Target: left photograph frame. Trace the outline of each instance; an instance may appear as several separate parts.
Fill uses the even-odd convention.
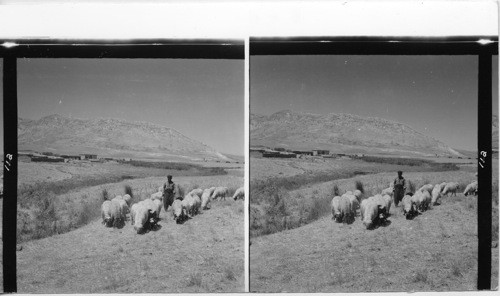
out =
[[[2,40],[3,122],[4,188],[2,201],[4,292],[38,293],[174,293],[245,292],[244,168],[245,116],[244,86],[245,82],[244,40],[149,40],[118,42],[101,42],[90,40]]]

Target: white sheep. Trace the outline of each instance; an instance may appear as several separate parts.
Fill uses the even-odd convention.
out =
[[[156,203],[157,200],[146,199],[139,202],[139,204],[141,204],[153,212],[154,220],[154,224],[156,224],[159,218],[160,213],[161,211],[162,205],[161,201],[157,202]]]
[[[129,194],[125,194],[123,197],[123,201],[124,199],[125,201],[130,208],[132,198]]]
[[[379,205],[372,199],[366,199],[361,202],[361,217],[363,225],[368,229],[372,228],[375,225],[379,215]]]
[[[112,221],[113,227],[120,227],[125,220],[125,216],[122,213],[121,205],[118,200],[114,199],[109,202],[111,202],[110,209],[110,214]]]
[[[450,182],[448,183],[447,183],[442,192],[442,195],[447,195],[447,196],[451,193],[452,197],[454,194],[456,197],[456,193],[457,191],[459,186],[458,183],[454,182]]]
[[[173,217],[177,224],[182,223],[185,217],[184,214],[185,210],[184,212],[183,202],[181,200],[177,199],[175,199],[172,204],[171,206],[172,208],[172,213]]]
[[[402,203],[402,207],[403,215],[407,218],[405,219],[410,219],[417,215],[418,213],[416,204],[413,199],[412,196],[408,195],[405,195],[402,200],[401,203]]]
[[[386,213],[388,214],[390,213],[390,209],[392,205],[392,196],[388,194],[386,194],[381,197],[385,200],[386,204]]]
[[[126,215],[129,213],[129,209],[128,205],[125,200],[124,200],[122,196],[117,196],[110,201],[118,202],[120,210],[121,214],[121,216],[125,219],[126,219]]]
[[[204,210],[210,209],[210,205],[211,197],[210,189],[205,189],[201,197],[201,208]]]
[[[107,227],[111,227],[113,222],[111,218],[111,201],[107,200],[105,201],[104,201],[101,207],[102,224],[106,225]]]
[[[355,190],[353,194],[356,198],[358,202],[359,204],[363,198],[364,194],[359,190]]]
[[[225,200],[226,197],[228,193],[228,188],[226,187],[216,187],[212,195],[212,199],[215,200],[220,197],[220,198]]]
[[[233,196],[233,200],[237,200],[239,198],[244,200],[245,198],[244,187],[239,187],[241,188],[238,188],[235,192]]]
[[[158,200],[163,201],[163,192],[156,192],[152,194],[151,193],[150,198],[152,200]]]
[[[137,233],[138,234],[142,234],[150,230],[152,217],[154,213],[142,203],[137,203],[132,206],[132,212],[131,210],[132,217],[131,222],[134,227],[134,229]]]
[[[478,183],[479,182],[475,181],[467,185],[465,189],[463,194],[466,196],[467,196],[471,194],[477,195]]]
[[[332,199],[331,203],[332,219],[336,221],[337,222],[341,222],[342,220],[340,209],[340,202],[341,198],[340,196],[336,196]]]
[[[202,193],[203,193],[203,189],[198,188],[194,189],[191,192],[187,193],[193,196],[195,196],[195,195],[199,197],[201,197]]]
[[[354,218],[357,214],[357,210],[359,209],[360,205],[356,196],[354,195],[345,194],[341,196],[349,199],[351,212],[348,217],[351,219],[355,219]]]
[[[391,196],[392,197],[394,193],[394,189],[391,185],[391,187],[386,188],[382,190],[381,194],[382,196],[387,195]]]
[[[378,206],[379,212],[379,218],[383,220],[385,220],[388,216],[387,205],[388,205],[385,199],[379,194],[374,195],[376,196],[372,196],[368,198],[368,199],[372,201]]]
[[[433,189],[431,193],[431,205],[435,205],[438,204],[438,200],[441,196],[441,191],[442,189],[440,184],[436,184]]]
[[[197,195],[192,195],[193,199],[193,205],[191,211],[192,211],[192,215],[197,215],[201,206],[201,198]]]
[[[183,212],[185,216],[189,217],[187,218],[192,218],[191,212],[192,214],[192,208],[194,204],[194,199],[192,195],[188,194],[189,195],[186,195],[182,201]]]
[[[426,191],[430,193],[428,194],[432,194],[432,191],[434,187],[432,184],[428,184],[424,185],[420,188],[417,190],[422,191]]]

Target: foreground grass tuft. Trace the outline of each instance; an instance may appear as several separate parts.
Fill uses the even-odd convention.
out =
[[[134,197],[133,190],[131,186],[127,184],[127,185],[124,186],[125,191],[125,195],[126,194],[130,195],[133,199]]]
[[[109,194],[107,190],[108,189],[102,189],[101,196],[102,201],[105,201],[109,199]]]
[[[201,287],[202,283],[202,277],[200,273],[195,273],[197,274],[191,274],[189,277],[189,278],[187,286],[190,287],[194,286]]]

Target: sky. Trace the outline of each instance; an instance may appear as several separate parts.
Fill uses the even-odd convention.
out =
[[[18,112],[20,118],[37,119],[53,114],[57,114],[78,118],[117,118],[129,121],[145,121],[176,129],[188,137],[202,142],[214,148],[219,152],[240,155],[244,154],[244,60],[178,59],[18,59]]]
[[[368,117],[379,117],[404,123],[425,134],[435,138],[454,148],[477,151],[477,97],[478,61],[477,56],[341,56],[312,55],[308,56],[250,56],[250,113],[269,115],[282,110],[289,110],[319,114],[338,113],[348,113]],[[498,55],[493,60],[493,112],[498,115]]]

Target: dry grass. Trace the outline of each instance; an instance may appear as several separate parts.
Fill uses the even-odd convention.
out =
[[[102,201],[112,198],[117,195],[130,194],[134,200],[143,200],[158,190],[159,186],[165,182],[165,174],[169,171],[152,168],[148,168],[153,175],[162,170],[162,177],[156,177],[131,179],[127,178],[123,179],[121,174],[125,171],[136,177],[144,176],[147,172],[145,168],[123,165],[124,169],[121,165],[91,164],[98,169],[96,175],[92,175],[84,169],[82,175],[76,175],[71,178],[52,182],[37,183],[30,185],[25,183],[18,190],[18,219],[17,224],[18,234],[17,238],[18,242],[42,238],[56,234],[61,234],[73,230],[99,218]],[[181,182],[177,182],[182,189],[191,187],[200,180],[206,179],[204,187],[219,186],[228,186],[233,193],[242,184],[241,177],[226,176],[216,176],[178,177]],[[110,167],[118,168],[122,169],[109,175],[104,175]],[[191,175],[199,173],[190,168],[187,174]],[[68,164],[65,169],[72,168],[73,164]],[[72,171],[76,174],[79,171]]]
[[[179,226],[173,221],[171,210],[160,214],[160,230],[150,232],[144,235],[137,235],[129,222],[121,229],[105,228],[97,219],[79,228],[60,235],[23,242],[23,251],[18,253],[18,291],[22,293],[163,293],[167,291],[173,293],[197,293],[244,292],[244,221],[243,201],[214,201],[210,210],[204,211]],[[140,180],[130,180],[122,183],[105,185],[110,195],[123,192],[126,185],[130,185],[137,198],[150,192],[164,182],[164,178],[148,178]],[[202,188],[214,184],[240,186],[243,182],[241,177],[225,176],[190,177],[174,177],[174,181],[182,186],[196,183]],[[102,188],[86,188],[87,193],[94,192],[94,196],[87,194],[86,199],[100,200]],[[82,192],[61,197],[64,201],[79,197]]]

